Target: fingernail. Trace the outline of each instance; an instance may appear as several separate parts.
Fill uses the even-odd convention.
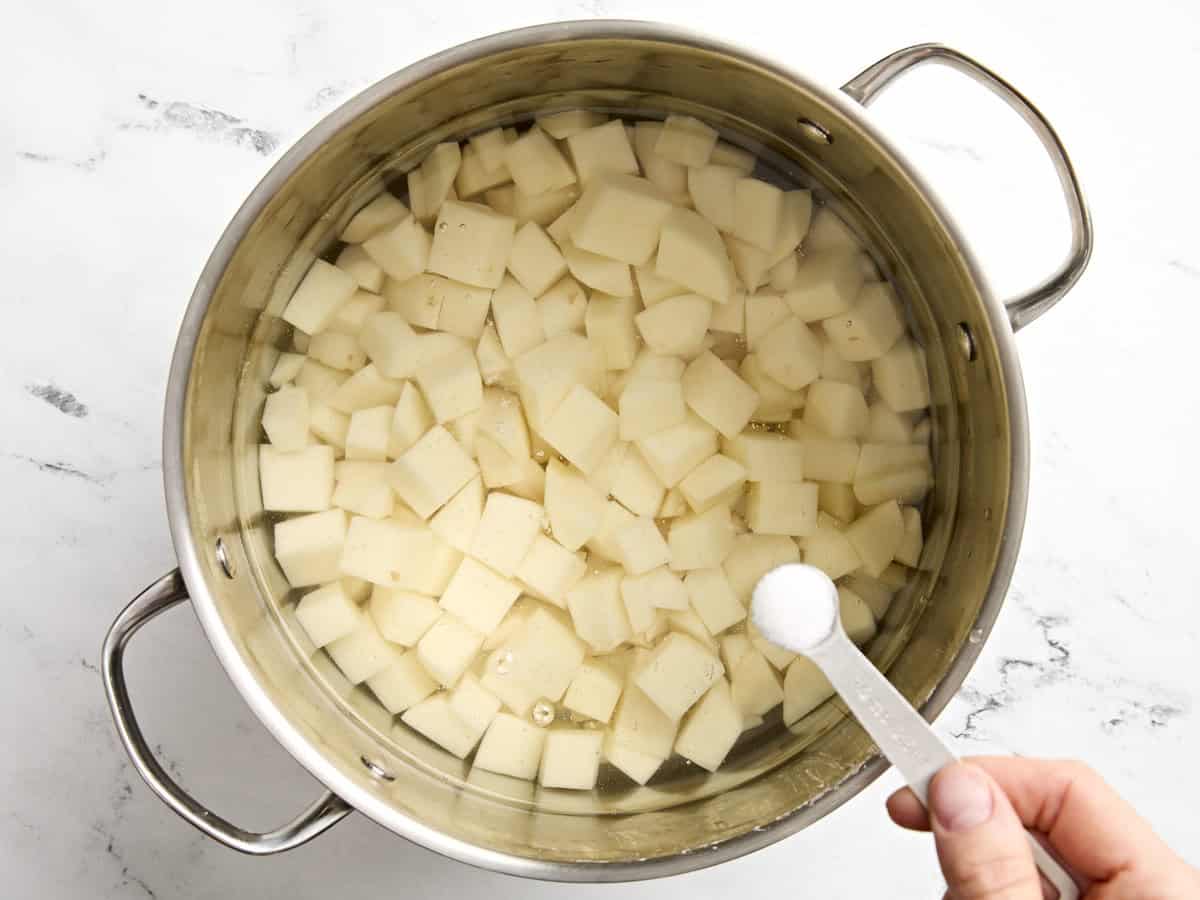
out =
[[[935,777],[930,787],[930,804],[933,815],[944,828],[950,831],[964,831],[979,826],[990,819],[993,809],[993,798],[991,788],[984,774],[963,764],[956,764],[946,768]]]

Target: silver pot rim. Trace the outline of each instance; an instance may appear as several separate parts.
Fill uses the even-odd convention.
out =
[[[634,20],[586,20],[538,25],[499,33],[461,44],[403,68],[356,95],[313,126],[269,170],[236,212],[215,246],[197,282],[182,321],[170,369],[164,408],[163,473],[169,528],[192,605],[217,658],[247,704],[272,735],[314,777],[351,806],[395,833],[442,855],[478,867],[517,876],[564,882],[623,882],[680,874],[731,860],[777,842],[826,815],[859,793],[885,771],[888,763],[878,756],[832,791],[764,827],[689,854],[619,862],[555,862],[496,852],[446,835],[396,811],[329,764],[317,748],[274,705],[236,649],[219,616],[200,562],[200,548],[191,529],[183,452],[185,406],[193,355],[214,291],[242,238],[281,185],[334,133],[392,93],[462,63],[527,45],[567,39],[623,38],[683,44],[737,56],[810,90],[866,131],[888,151],[922,195],[956,245],[976,285],[995,338],[1008,401],[1011,430],[1011,491],[993,576],[974,627],[985,638],[1000,609],[1014,569],[1026,515],[1029,461],[1027,409],[1023,381],[1009,315],[988,287],[978,263],[956,222],[923,176],[849,95],[829,88],[788,67],[742,47],[675,26]],[[965,642],[942,680],[920,710],[931,722],[957,692],[985,643]]]

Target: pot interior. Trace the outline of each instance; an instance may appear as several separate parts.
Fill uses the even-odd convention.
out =
[[[717,774],[679,766],[640,788],[618,775],[591,792],[558,791],[475,770],[393,720],[364,687],[352,688],[323,653],[305,645],[293,618],[295,600],[271,552],[273,515],[262,512],[256,455],[267,376],[291,332],[278,316],[312,259],[337,252],[336,235],[349,216],[384,185],[402,190],[404,175],[435,144],[558,109],[586,107],[643,119],[680,111],[702,118],[765,160],[777,182],[810,187],[856,229],[910,308],[917,335],[927,349],[933,399],[935,486],[925,509],[926,543],[917,579],[898,596],[867,652],[908,699],[936,714],[960,682],[978,649],[972,630],[989,627],[1006,585],[1024,497],[1010,504],[1014,453],[1024,452],[1010,420],[1010,404],[1024,402],[1001,358],[1002,324],[952,232],[903,164],[848,104],[831,99],[828,91],[723,46],[628,23],[591,23],[516,32],[461,47],[393,76],[332,114],[281,160],[232,223],[204,273],[192,304],[208,305],[195,333],[180,340],[191,364],[182,413],[184,487],[186,528],[204,585],[191,584],[203,620],[232,676],[273,731],[314,774],[381,823],[436,850],[506,870],[549,877],[627,878],[692,868],[760,846],[802,827],[848,799],[880,771],[872,742],[834,699],[788,729],[775,716],[741,742]],[[218,540],[233,563],[229,577],[216,558]],[[806,122],[818,123],[833,142],[814,141]],[[716,856],[685,857],[702,847],[717,847]]]

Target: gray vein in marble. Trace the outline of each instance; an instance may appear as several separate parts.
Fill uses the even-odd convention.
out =
[[[78,400],[74,394],[56,386],[52,383],[44,384],[27,384],[25,389],[28,393],[54,407],[64,414],[77,418],[85,418],[89,411],[87,406]]]
[[[82,171],[93,172],[107,157],[107,150],[101,150],[96,153],[81,159],[73,159],[42,152],[23,150],[17,151],[16,156],[20,159],[32,162],[47,164],[65,165]]]
[[[221,110],[183,101],[160,101],[140,92],[137,96],[143,108],[157,116],[147,121],[126,121],[119,126],[125,130],[184,130],[200,136],[251,149],[262,156],[270,155],[277,147],[280,141],[279,136],[269,131],[249,126],[242,118]]]
[[[0,458],[13,460],[35,466],[40,471],[48,474],[81,480],[93,485],[102,486],[123,474],[156,471],[162,467],[158,461],[122,468],[99,474],[82,470],[64,461],[39,459],[28,455],[16,453],[0,453]]]

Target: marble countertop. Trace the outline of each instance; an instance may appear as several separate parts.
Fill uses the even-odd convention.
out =
[[[836,85],[888,51],[919,41],[943,40],[987,62],[1035,99],[1060,130],[1088,191],[1099,235],[1090,271],[1062,305],[1019,335],[1032,427],[1032,489],[1025,539],[1009,600],[976,668],[936,726],[964,754],[989,750],[1080,757],[1100,768],[1192,862],[1200,862],[1191,799],[1200,795],[1199,745],[1200,541],[1195,526],[1200,409],[1194,390],[1200,257],[1195,244],[1200,132],[1182,100],[1200,61],[1200,6],[1148,0],[1132,15],[1084,2],[786,4],[601,0],[375,3],[360,0],[83,4],[52,0],[13,6],[1,39],[0,258],[7,323],[0,331],[0,497],[5,611],[0,617],[1,745],[0,867],[13,897],[523,897],[562,895],[568,889],[510,879],[444,860],[355,816],[304,848],[272,859],[248,859],[209,842],[165,809],[132,771],[114,736],[96,667],[101,638],[118,609],[144,585],[174,566],[160,482],[161,405],[175,332],[197,274],[231,213],[280,152],[338,103],[392,70],[468,38],[542,20],[603,16],[671,20],[750,46]],[[1065,250],[1066,222],[1051,170],[1015,118],[976,87],[943,69],[918,72],[876,106],[876,116],[929,175],[971,236],[997,291],[1008,294],[1040,278]],[[316,785],[264,731],[222,673],[191,614],[181,609],[156,621],[130,651],[131,691],[152,743],[171,771],[212,808],[246,827],[273,827],[316,794]],[[570,888],[572,896],[649,897],[667,889],[702,898],[783,891],[824,898],[940,896],[940,881],[929,840],[897,831],[885,818],[882,801],[899,780],[893,773],[809,830],[750,857],[664,884]]]

